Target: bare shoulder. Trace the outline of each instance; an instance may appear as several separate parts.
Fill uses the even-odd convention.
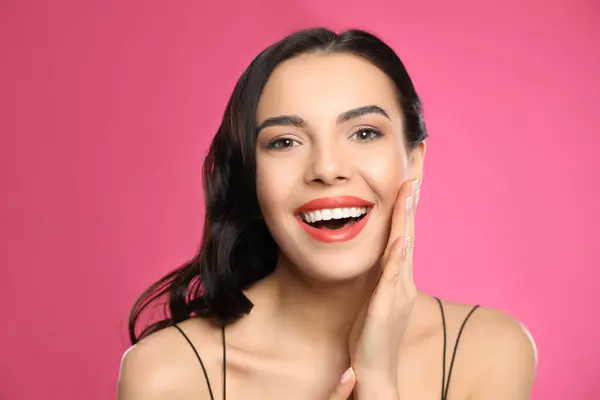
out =
[[[533,339],[524,324],[512,316],[498,309],[476,306],[468,304],[446,301],[442,301],[447,318],[455,325],[465,323],[464,331],[468,328],[470,339],[476,343],[480,343],[489,346],[494,345],[493,348],[497,346],[503,348],[506,346],[524,346],[523,350],[527,349],[534,350],[534,344]]]
[[[142,399],[149,400],[210,399],[209,394],[201,366],[191,346],[175,327],[168,327],[145,338],[125,352],[122,358],[118,384],[118,392],[117,399],[122,400],[135,400]],[[219,343],[215,339],[215,333],[208,323],[195,319],[178,324],[193,343],[201,357],[203,362],[209,371],[212,365],[218,363],[217,357]]]
[[[490,362],[492,367],[499,368],[503,367],[513,369],[520,367],[526,369],[535,368],[537,361],[537,354],[534,340],[524,324],[512,316],[498,309],[482,307],[478,307],[472,314],[467,322],[468,330],[464,334],[469,336],[470,346],[480,354],[480,361]],[[456,304],[452,306],[462,309],[462,313],[473,308],[473,306]],[[510,366],[505,363],[510,362]]]
[[[479,307],[472,312],[464,326],[460,341],[461,351],[468,363],[467,367],[476,379],[472,393],[471,400],[518,399],[529,399],[530,394],[537,366],[537,353],[534,340],[524,324],[512,316],[502,311],[491,308]],[[461,326],[465,319],[474,308],[472,305],[448,302],[444,302],[444,307],[450,320],[457,326]]]

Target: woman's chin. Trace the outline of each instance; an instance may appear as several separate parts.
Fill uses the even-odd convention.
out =
[[[332,283],[350,281],[369,275],[369,272],[373,272],[377,264],[376,259],[372,260],[361,260],[356,257],[349,257],[338,257],[334,259],[313,259],[308,262],[304,261],[296,264],[297,272],[309,279],[317,282],[326,283]]]

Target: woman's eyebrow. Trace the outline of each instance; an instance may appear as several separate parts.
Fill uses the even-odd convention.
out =
[[[378,114],[383,116],[390,120],[391,119],[386,111],[382,108],[376,105],[366,105],[368,106],[363,106],[346,111],[340,114],[337,119],[337,123],[340,124],[348,121],[355,118],[370,114]]]
[[[262,122],[258,128],[257,133],[264,129],[271,126],[291,126],[296,127],[303,128],[307,126],[307,124],[305,120],[298,116],[292,115],[279,115],[281,116],[271,117]]]
[[[370,114],[379,114],[391,120],[387,112],[382,108],[376,105],[366,105],[345,111],[338,116],[336,121],[339,124],[343,123],[355,118]],[[258,128],[257,133],[266,128],[272,126],[290,126],[302,128],[306,127],[309,124],[302,118],[295,115],[281,115],[279,116],[271,117],[262,122]]]

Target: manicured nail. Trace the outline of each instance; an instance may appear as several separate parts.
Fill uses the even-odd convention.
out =
[[[417,190],[419,190],[419,181],[420,180],[416,179],[414,181],[413,179],[412,185],[411,196],[415,197]]]
[[[354,371],[353,371],[352,367],[350,367],[344,372],[341,378],[341,383],[345,383],[349,381],[354,375]]]
[[[415,204],[417,205],[419,204],[420,196],[420,190],[419,188],[416,192],[415,197]]]
[[[412,209],[414,202],[413,197],[408,197],[405,201],[405,211],[406,213],[410,213]]]
[[[404,249],[406,250],[409,246],[411,239],[411,237],[409,236],[407,237],[405,237],[404,244]]]

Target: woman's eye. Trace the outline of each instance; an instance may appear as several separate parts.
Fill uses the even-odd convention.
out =
[[[272,149],[277,149],[288,148],[293,147],[298,145],[298,141],[297,143],[294,139],[288,138],[279,138],[281,139],[276,139],[272,141],[268,144],[267,148]]]
[[[355,139],[353,140],[362,141],[367,141],[374,140],[379,138],[384,135],[376,129],[368,129],[364,128],[359,130],[351,136]]]

